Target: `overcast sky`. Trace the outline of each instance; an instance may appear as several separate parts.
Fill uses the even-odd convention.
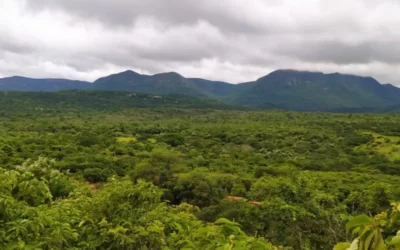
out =
[[[193,1],[185,0],[0,0],[0,77],[19,75],[34,77],[61,77],[93,81],[99,77],[129,69],[142,73],[150,74],[169,71],[175,71],[187,77],[197,77],[234,82],[241,82],[254,80],[276,69],[289,68],[314,71],[350,73],[373,76],[383,83],[390,82],[400,86],[400,1],[396,0],[210,0]]]

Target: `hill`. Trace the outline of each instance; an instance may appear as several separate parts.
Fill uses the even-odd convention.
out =
[[[208,96],[208,93],[204,91],[194,83],[175,72],[163,73],[150,76],[148,75],[142,75],[130,70],[127,71],[101,78],[94,82],[94,89],[99,90],[115,90],[132,91],[144,93],[159,94],[180,94],[199,97],[204,97]]]
[[[400,104],[400,90],[392,85],[382,85],[374,79],[370,77],[364,77],[352,75],[346,75],[337,73],[331,74],[326,74],[318,72],[313,72],[289,70],[277,70],[259,79],[255,82],[253,87],[237,96],[233,103],[239,105],[259,107],[269,103],[292,110],[323,111],[329,111],[339,109],[354,109],[377,108]]]
[[[91,84],[89,82],[72,80],[62,79],[36,79],[18,76],[12,76],[14,77],[0,78],[0,90],[7,91],[56,91],[68,89],[87,89],[91,88]]]
[[[155,94],[180,94],[198,97],[210,97],[229,102],[242,92],[248,90],[253,84],[249,83],[235,84],[219,81],[214,81],[198,78],[186,78],[175,72],[163,73],[150,76],[151,75],[143,75],[133,71],[129,70],[127,71],[100,78],[94,82],[93,88],[97,90],[130,91]]]

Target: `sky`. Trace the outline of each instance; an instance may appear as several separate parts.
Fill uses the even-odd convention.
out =
[[[143,74],[151,74],[174,71],[186,77],[198,77],[235,83],[252,81],[277,69],[289,69],[356,74],[373,77],[382,83],[400,84],[400,14],[400,1],[396,0],[210,0],[193,1],[182,0],[0,0],[0,77],[19,75],[38,78],[55,77],[92,81],[100,77],[130,69]]]

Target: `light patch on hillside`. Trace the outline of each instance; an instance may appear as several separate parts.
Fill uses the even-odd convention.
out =
[[[130,143],[135,142],[137,141],[136,137],[117,137],[117,142],[122,143]]]
[[[370,151],[383,155],[392,161],[400,160],[400,137],[392,136],[387,136],[376,133],[370,132],[367,133],[373,136],[373,141],[355,148],[358,150],[372,152]]]

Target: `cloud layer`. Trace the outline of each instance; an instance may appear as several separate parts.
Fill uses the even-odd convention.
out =
[[[400,43],[400,33],[396,31],[400,23],[400,2],[396,0],[255,0],[206,0],[198,1],[176,0],[67,0],[0,0],[0,76],[21,75],[36,77],[63,77],[90,81],[105,75],[128,69],[150,74],[168,71],[176,71],[187,77],[197,77],[234,82],[251,81],[276,69],[283,68],[329,72],[339,72],[374,76],[383,83],[388,82],[400,84],[400,48],[396,45]]]

